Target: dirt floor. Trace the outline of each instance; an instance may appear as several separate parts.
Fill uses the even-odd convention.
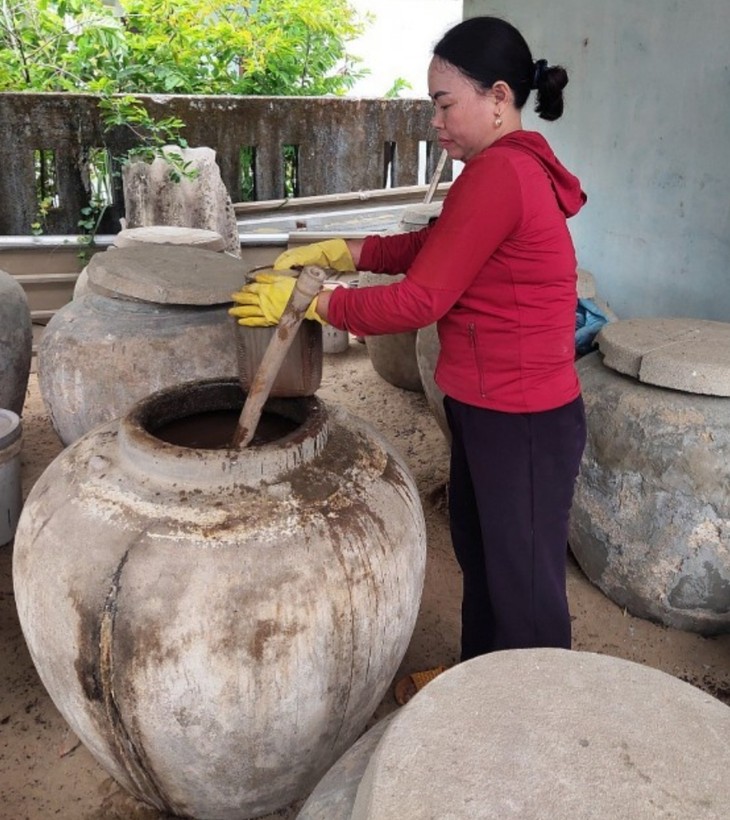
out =
[[[96,762],[67,727],[47,695],[30,660],[16,617],[11,572],[12,546],[0,547],[0,818],[11,820],[58,818],[73,820],[107,820],[135,818],[150,820],[164,816],[128,796]],[[364,346],[353,342],[345,353],[327,356],[320,397],[339,403],[376,426],[405,457],[419,486],[426,517],[428,537],[428,568],[419,619],[401,671],[411,671],[439,664],[453,664],[458,656],[460,577],[450,546],[445,505],[445,484],[448,454],[446,441],[431,414],[424,395],[393,387],[374,372]],[[730,634],[711,639],[677,631],[635,618],[612,603],[584,577],[577,565],[570,560],[568,588],[573,620],[575,649],[612,655],[655,667],[692,684],[730,704]],[[28,492],[45,467],[62,450],[40,399],[36,376],[32,374],[23,416],[24,442],[22,461],[24,492]],[[397,708],[390,690],[369,725]],[[268,817],[290,820],[296,816],[300,802]]]

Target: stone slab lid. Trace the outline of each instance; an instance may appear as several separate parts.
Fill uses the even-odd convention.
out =
[[[349,820],[363,774],[374,751],[388,726],[397,713],[390,713],[373,726],[350,747],[328,771],[311,793],[297,815],[295,820]]]
[[[121,230],[115,237],[112,244],[117,248],[132,247],[152,244],[171,245],[195,247],[213,251],[225,251],[225,241],[219,233],[212,230],[162,225],[164,226],[145,226]]]
[[[88,281],[94,291],[111,296],[161,304],[193,305],[204,306],[231,302],[231,293],[239,289],[245,280],[246,268],[241,260],[226,254],[196,248],[167,245],[148,245],[110,250],[92,255],[87,266]]]
[[[428,225],[430,220],[439,216],[444,203],[438,202],[436,203],[421,203],[408,206],[404,208],[400,221],[400,229],[417,230]]]
[[[0,409],[0,452],[8,447],[20,437],[22,429],[21,421],[18,415],[12,411],[5,409]]]
[[[357,791],[350,820],[445,818],[456,820],[537,820],[541,818],[574,818],[652,820],[661,817],[725,820],[730,802],[730,747],[730,708],[703,691],[659,670],[610,656],[559,649],[528,649],[494,652],[457,665],[427,685],[397,713],[372,754]]]
[[[597,337],[599,349],[604,357],[604,364],[618,372],[634,377],[644,383],[693,393],[726,397],[730,396],[730,323],[688,318],[636,318],[612,322],[603,327]]]

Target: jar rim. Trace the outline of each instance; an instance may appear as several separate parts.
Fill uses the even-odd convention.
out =
[[[22,425],[19,415],[12,411],[7,409],[0,409],[0,449],[4,449],[12,444],[21,436],[22,430]]]
[[[216,485],[236,482],[250,487],[278,481],[283,474],[313,459],[323,451],[329,436],[328,416],[325,405],[313,395],[286,399],[268,399],[265,410],[298,422],[294,430],[272,441],[243,448],[203,449],[172,444],[156,436],[154,431],[166,423],[214,410],[242,409],[245,395],[237,379],[210,379],[189,382],[159,391],[136,403],[120,421],[119,432],[120,455],[129,467],[172,483],[189,482]]]

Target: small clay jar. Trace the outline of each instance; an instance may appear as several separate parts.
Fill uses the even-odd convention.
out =
[[[89,291],[61,308],[48,323],[39,344],[38,363],[40,391],[54,427],[66,446],[96,426],[124,414],[135,402],[160,389],[195,379],[238,376],[234,319],[228,315],[232,293],[242,285],[246,276],[242,261],[221,253],[189,247],[151,245],[143,247],[117,248],[93,255],[87,267]]]
[[[22,506],[21,460],[22,440],[22,424],[18,415],[10,410],[0,409],[0,547],[13,539]]]
[[[10,274],[0,270],[0,353],[0,408],[9,410],[20,415],[23,408],[30,371],[32,356],[32,328],[30,311],[24,290]]]

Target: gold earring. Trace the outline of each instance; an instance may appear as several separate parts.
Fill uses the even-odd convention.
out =
[[[501,127],[503,122],[501,117],[497,115],[494,121],[494,125],[495,129],[497,129]]]

